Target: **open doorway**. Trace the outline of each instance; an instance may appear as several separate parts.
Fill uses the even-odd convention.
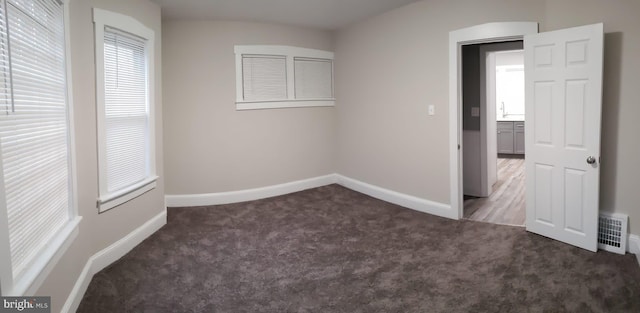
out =
[[[538,33],[536,22],[499,22],[479,25],[453,31],[449,35],[449,86],[450,130],[449,134],[450,168],[450,198],[453,218],[463,218],[463,154],[464,150],[462,136],[462,46],[470,44],[501,42],[526,38],[524,44],[525,57],[526,139],[526,230],[550,238],[592,251],[597,251],[598,241],[598,223],[600,124],[602,105],[602,82],[604,26],[600,23]]]
[[[463,218],[491,223],[524,226],[526,217],[525,193],[524,132],[525,115],[524,104],[524,59],[523,44],[521,40],[504,42],[466,45],[462,45],[462,99],[463,185],[464,201]]]

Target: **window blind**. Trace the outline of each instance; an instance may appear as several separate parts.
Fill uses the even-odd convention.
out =
[[[145,49],[146,40],[105,26],[104,38],[105,113],[106,169],[108,193],[114,192],[142,181],[149,175],[149,123],[147,61]]]
[[[333,82],[332,84],[333,74],[332,72],[333,68],[332,60],[308,58],[294,58],[295,80],[295,99],[324,99],[333,98]]]
[[[287,92],[286,57],[282,56],[244,55],[242,59],[243,83],[244,101],[262,101],[287,99]]]
[[[2,162],[2,175],[8,220],[11,266],[15,282],[20,278],[50,241],[70,219],[71,191],[68,138],[68,122],[66,94],[64,27],[62,5],[54,0],[3,0],[0,16],[0,146]]]

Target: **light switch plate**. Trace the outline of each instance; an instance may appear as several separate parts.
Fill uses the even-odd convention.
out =
[[[433,105],[429,105],[428,108],[428,115],[435,115],[435,106]]]
[[[480,115],[480,108],[478,107],[472,107],[471,116],[474,117],[479,117]]]

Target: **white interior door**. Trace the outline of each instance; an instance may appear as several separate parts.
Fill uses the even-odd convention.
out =
[[[599,182],[599,166],[603,54],[603,23],[524,36],[525,63],[526,133],[526,227],[529,231],[593,251],[597,251],[597,233]]]

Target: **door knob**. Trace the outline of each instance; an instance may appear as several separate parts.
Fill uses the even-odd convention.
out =
[[[596,161],[595,157],[591,156],[589,156],[586,160],[586,161],[588,164],[592,164],[596,163]]]

